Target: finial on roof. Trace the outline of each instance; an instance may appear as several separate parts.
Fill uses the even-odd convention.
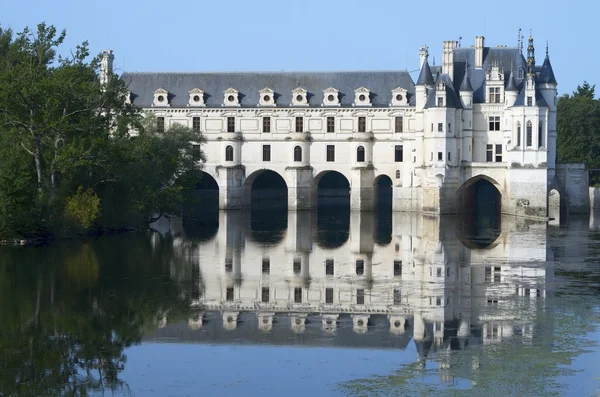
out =
[[[548,58],[549,52],[549,48],[548,39],[546,42],[546,55]]]

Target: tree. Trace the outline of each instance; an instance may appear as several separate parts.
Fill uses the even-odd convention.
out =
[[[585,81],[582,86],[578,86],[571,96],[567,94],[559,98],[557,106],[557,163],[584,163],[590,168],[600,167],[600,101],[594,98],[596,88]]]
[[[26,29],[16,35],[10,30],[0,30],[0,139],[3,144],[0,149],[9,161],[0,165],[0,214],[11,215],[0,223],[0,235],[15,234],[28,236],[58,233],[67,234],[80,229],[94,231],[144,225],[151,221],[154,215],[176,210],[186,198],[186,192],[194,183],[186,176],[200,167],[201,162],[194,158],[191,142],[204,142],[200,134],[183,127],[173,127],[165,133],[158,133],[152,117],[143,117],[140,110],[125,102],[126,84],[116,75],[110,76],[107,83],[99,80],[100,56],[90,59],[87,42],[82,42],[69,57],[57,56],[57,48],[63,43],[66,33],[57,31],[54,27],[40,24],[35,32]],[[94,201],[95,209],[86,215],[74,204]],[[86,192],[88,197],[83,201],[79,192]],[[73,222],[75,212],[81,222]],[[137,136],[132,139],[131,130],[137,131]]]

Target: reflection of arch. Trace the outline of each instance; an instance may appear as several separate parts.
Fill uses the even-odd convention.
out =
[[[350,233],[350,212],[348,208],[341,208],[331,207],[333,208],[321,209],[314,213],[317,219],[312,223],[317,225],[313,233],[313,239],[316,245],[323,249],[333,249],[341,247],[348,241]]]
[[[275,171],[266,169],[261,169],[252,173],[245,178],[243,185],[243,193],[244,207],[249,208],[258,209],[262,207],[271,209],[276,208],[282,209],[283,208],[287,210],[287,198],[288,190],[285,178]]]
[[[345,207],[350,205],[350,183],[347,177],[338,171],[328,170],[321,172],[314,177],[312,188],[312,199],[313,207],[316,203],[317,208],[320,206],[341,206]]]

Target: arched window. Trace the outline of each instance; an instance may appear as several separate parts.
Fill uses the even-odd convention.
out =
[[[297,162],[301,162],[302,160],[302,148],[299,146],[295,146],[294,151],[294,161]]]
[[[400,170],[396,170],[396,174],[394,175],[396,175],[396,179],[400,179]]]
[[[532,125],[531,121],[528,121],[526,127],[526,145],[527,147],[531,147],[532,145]]]
[[[541,121],[539,122],[538,137],[538,147],[540,148],[544,146],[544,142],[543,137],[544,139],[543,128],[543,122]]]
[[[225,160],[228,161],[233,161],[233,147],[230,145],[228,145],[225,150]]]
[[[364,147],[362,146],[358,146],[357,151],[357,162],[364,162],[365,160],[365,154]]]
[[[520,147],[521,145],[521,124],[518,120],[517,125],[517,133],[516,146]]]

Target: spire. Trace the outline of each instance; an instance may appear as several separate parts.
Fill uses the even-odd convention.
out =
[[[505,91],[518,91],[518,90],[514,76],[514,73],[511,67],[511,70],[506,88],[505,87]]]
[[[462,83],[461,84],[459,88],[459,92],[472,92],[473,90],[468,74],[468,63],[465,63],[465,72]]]
[[[535,53],[534,40],[532,35],[530,33],[527,50],[527,61],[528,75],[535,77]]]
[[[422,85],[430,85],[428,86],[434,85],[434,83],[432,73],[428,63],[427,59],[426,59],[422,67],[416,84],[417,86]]]
[[[540,73],[538,78],[538,82],[542,84],[552,84],[557,85],[557,82],[555,78],[548,54],[548,50],[547,49],[545,59],[541,68]]]

